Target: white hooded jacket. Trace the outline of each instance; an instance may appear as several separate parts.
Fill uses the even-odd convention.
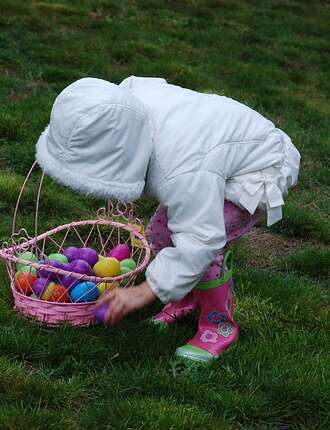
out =
[[[253,214],[257,207],[267,210],[268,226],[281,218],[282,197],[297,180],[300,156],[288,136],[259,114],[246,106],[226,97],[200,93],[169,84],[162,78],[138,78],[133,76],[126,79],[118,86],[103,80],[91,78],[82,79],[68,86],[56,99],[51,114],[50,123],[37,142],[37,159],[44,171],[62,183],[83,193],[124,200],[135,200],[144,193],[154,196],[166,208],[174,247],[163,249],[150,264],[147,270],[147,279],[153,291],[164,303],[181,299],[196,285],[210,263],[226,243],[223,208],[225,198]]]

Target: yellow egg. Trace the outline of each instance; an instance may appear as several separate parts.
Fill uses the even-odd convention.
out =
[[[99,260],[93,267],[94,273],[95,275],[99,277],[112,277],[116,276],[120,274],[120,263],[117,259],[110,257]]]
[[[97,285],[97,287],[101,296],[104,292],[109,291],[110,291],[118,286],[118,282],[107,283],[103,282]]]
[[[44,291],[41,297],[42,300],[49,301],[52,295],[53,291],[56,286],[55,282],[50,282],[46,289]]]

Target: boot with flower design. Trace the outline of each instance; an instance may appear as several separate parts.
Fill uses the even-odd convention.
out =
[[[206,282],[200,282],[194,290],[193,295],[195,302],[201,307],[201,312],[199,317],[198,330],[197,334],[185,345],[176,350],[176,355],[198,361],[208,362],[219,357],[219,355],[229,347],[236,340],[238,333],[238,326],[233,320],[233,287],[232,270],[231,266],[226,272],[227,263],[231,252],[229,251],[226,255],[222,266],[223,268],[220,278]]]

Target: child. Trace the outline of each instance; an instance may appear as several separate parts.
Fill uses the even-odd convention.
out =
[[[231,272],[223,260],[223,249],[227,242],[247,232],[258,220],[262,211],[267,212],[267,224],[271,225],[281,219],[283,199],[289,188],[296,183],[299,169],[300,155],[287,135],[255,111],[227,97],[200,93],[169,84],[162,78],[140,78],[132,76],[124,80],[119,86],[103,80],[91,78],[81,79],[66,87],[55,101],[48,126],[37,142],[37,159],[44,171],[60,182],[83,193],[127,201],[135,200],[143,194],[154,196],[161,203],[147,230],[156,255],[146,271],[146,281],[135,288],[116,289],[103,296],[102,301],[109,301],[108,318],[110,324],[116,323],[130,313],[152,302],[157,297],[167,305],[153,320],[161,324],[169,324],[198,307],[201,309],[198,332],[187,344],[177,350],[177,354],[195,360],[208,361],[218,357],[237,338],[238,328],[233,319],[232,308],[233,301]]]

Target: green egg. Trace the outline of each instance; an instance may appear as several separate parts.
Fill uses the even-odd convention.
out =
[[[135,261],[133,259],[129,258],[130,259],[125,259],[120,262],[120,265],[121,269],[125,267],[130,269],[130,271],[135,270],[137,266]]]
[[[68,263],[68,259],[65,255],[58,253],[53,253],[48,256],[48,260],[54,260],[66,264],[64,263]]]
[[[121,275],[126,274],[132,271],[134,269],[132,269],[127,266],[121,266],[120,271],[120,273]]]
[[[16,256],[19,258],[25,260],[29,262],[38,262],[36,255],[29,251],[27,251],[23,253]],[[16,270],[18,271],[22,271],[22,268],[27,266],[24,265],[26,264],[21,263],[17,263],[16,266]]]

